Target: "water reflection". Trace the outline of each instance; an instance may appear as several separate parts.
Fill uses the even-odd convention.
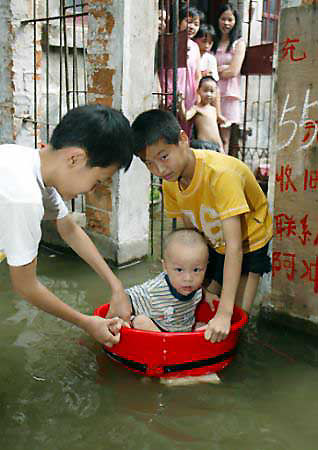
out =
[[[30,449],[35,450],[111,449],[162,450],[180,449],[243,450],[315,449],[318,436],[316,421],[318,380],[317,373],[317,340],[281,328],[265,326],[253,320],[243,334],[236,359],[222,374],[222,384],[171,388],[133,373],[109,359],[98,344],[96,344],[79,329],[38,311],[11,293],[6,265],[0,265],[0,361],[0,450]],[[39,264],[41,280],[69,304],[85,312],[92,311],[110,295],[104,285],[86,265],[71,257],[51,257],[43,252]],[[142,281],[154,267],[146,264],[120,271],[120,276],[128,286]]]

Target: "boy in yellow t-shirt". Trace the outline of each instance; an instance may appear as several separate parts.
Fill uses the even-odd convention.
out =
[[[224,339],[229,333],[234,304],[239,304],[248,312],[254,300],[261,274],[271,271],[270,259],[267,254],[269,242],[272,236],[272,223],[267,200],[250,169],[241,161],[230,156],[211,151],[190,149],[187,135],[183,132],[173,114],[165,111],[155,109],[140,114],[132,124],[135,138],[135,152],[153,174],[163,178],[164,205],[168,216],[182,218],[184,225],[202,231],[209,241],[210,247],[210,256],[206,279],[209,291],[215,294],[221,289],[220,303],[216,316],[206,325],[205,338],[215,343]]]

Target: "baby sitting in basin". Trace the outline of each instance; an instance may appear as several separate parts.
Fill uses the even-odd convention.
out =
[[[192,332],[195,322],[195,310],[202,297],[202,286],[208,262],[208,247],[205,237],[199,232],[193,229],[179,229],[170,233],[165,240],[162,264],[164,271],[154,278],[142,284],[126,289],[127,297],[127,303],[131,311],[130,326],[137,329],[150,331],[181,332]],[[200,326],[205,324],[196,324]]]

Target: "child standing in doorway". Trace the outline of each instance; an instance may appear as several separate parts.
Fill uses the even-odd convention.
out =
[[[198,90],[199,102],[187,111],[185,109],[184,101],[181,101],[181,113],[185,118],[187,120],[193,120],[196,134],[196,142],[198,146],[200,140],[201,148],[204,148],[204,144],[209,143],[208,147],[214,146],[214,150],[223,152],[223,144],[219,132],[217,120],[217,114],[215,105],[217,96],[217,85],[216,81],[212,76],[208,75],[200,79]]]
[[[245,55],[246,46],[243,38],[239,38],[240,21],[238,13],[231,3],[226,3],[220,7],[216,20],[215,28],[216,34],[212,50],[215,54],[218,65],[219,81],[218,85],[220,90],[221,102],[221,112],[231,124],[240,122],[240,93],[241,89],[240,82],[240,73]],[[221,126],[220,130],[225,152],[228,153],[230,140],[231,128],[227,127]]]
[[[205,333],[205,338],[213,342],[218,342],[226,338],[229,332],[234,303],[249,311],[255,298],[259,281],[262,274],[271,271],[270,260],[268,256],[268,244],[272,236],[272,223],[267,200],[252,172],[243,162],[233,157],[213,151],[197,150],[190,148],[187,135],[181,130],[177,120],[172,113],[159,110],[150,110],[139,115],[132,124],[135,138],[135,152],[153,174],[163,178],[163,190],[165,211],[168,217],[182,219],[185,227],[194,228],[202,232],[208,240],[210,257],[205,280],[209,291],[217,295],[221,289],[220,301],[217,313],[208,323]]]
[[[199,28],[201,20],[204,16],[203,13],[193,6],[188,9],[186,5],[182,5],[179,16],[179,31],[188,31],[187,38],[187,60],[186,67],[179,67],[177,70],[177,91],[181,93],[185,100],[186,109],[192,108],[196,101],[196,94],[199,81],[201,77],[200,66],[200,53],[198,45],[192,40]],[[173,69],[168,69],[167,71],[161,70],[160,73],[160,77],[161,91],[164,93],[169,93],[168,99],[168,103],[172,103],[173,81]],[[191,122],[181,121],[181,126],[190,137],[191,131],[192,126]]]
[[[212,76],[217,83],[219,80],[217,61],[215,57],[211,52],[215,37],[215,31],[212,25],[210,25],[203,23],[200,27],[197,33],[194,38],[195,42],[198,44],[200,51],[201,58],[200,63],[201,76],[204,77],[208,75]],[[217,121],[220,126],[225,127],[229,127],[230,123],[223,115],[221,109],[221,96],[219,87],[217,85],[216,95],[215,99],[214,104],[216,108],[217,116]],[[223,149],[223,142],[221,147]]]

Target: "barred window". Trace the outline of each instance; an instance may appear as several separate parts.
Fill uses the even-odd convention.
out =
[[[278,34],[278,23],[280,7],[280,0],[264,0],[263,5],[263,10],[262,33],[262,41],[269,42],[277,42]]]

